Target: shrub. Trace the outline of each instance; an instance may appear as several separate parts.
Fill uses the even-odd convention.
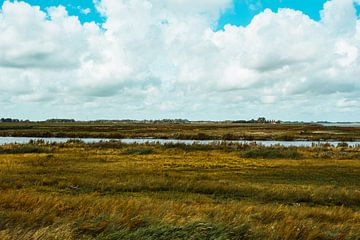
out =
[[[344,148],[345,148],[349,146],[348,143],[344,142],[340,142],[342,143],[338,143],[337,146],[337,147],[341,148],[339,147]]]
[[[103,141],[91,143],[91,146],[94,147],[102,149],[117,149],[122,148],[128,145],[128,144],[122,142],[117,140],[112,140],[108,141]]]
[[[30,145],[20,145],[15,147],[9,148],[0,148],[0,154],[17,154],[34,153],[49,153],[50,151],[50,149],[49,148],[36,146]]]
[[[153,154],[154,152],[154,150],[152,149],[130,149],[126,150],[123,154],[128,155],[146,155]]]
[[[75,144],[82,144],[85,142],[83,140],[79,139],[70,139],[65,142],[68,144],[72,144],[70,143]]]
[[[274,159],[281,158],[294,159],[298,159],[302,157],[302,154],[297,151],[297,149],[291,148],[284,148],[266,147],[262,147],[262,146],[257,148],[242,152],[242,157],[249,158],[255,158]]]

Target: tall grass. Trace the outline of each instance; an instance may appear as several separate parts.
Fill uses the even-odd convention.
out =
[[[242,156],[248,158],[254,158],[275,159],[285,159],[283,158],[290,159],[298,159],[302,158],[302,154],[298,152],[299,151],[295,148],[287,147],[289,148],[279,147],[276,148],[272,147],[267,147],[259,146],[259,147],[249,150],[242,152]]]
[[[0,154],[17,154],[34,153],[49,153],[50,151],[50,149],[46,147],[33,145],[14,145],[16,146],[6,147],[1,147],[0,145]]]
[[[360,234],[360,194],[359,189],[360,165],[359,148],[323,146],[288,148],[279,146],[267,147],[255,145],[239,144],[186,145],[180,144],[161,145],[157,144],[125,144],[116,142],[89,144],[75,141],[61,144],[38,143],[23,145],[9,145],[1,147],[9,151],[0,155],[0,239],[63,239],[67,240],[90,239],[290,239],[357,239]],[[10,150],[31,147],[49,150],[37,152]],[[330,154],[327,159],[319,157],[325,153]],[[293,157],[294,151],[302,157]]]

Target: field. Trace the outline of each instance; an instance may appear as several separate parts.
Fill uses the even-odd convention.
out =
[[[360,239],[360,147],[354,148],[343,146],[333,147],[324,145],[311,147],[265,147],[254,145],[221,144],[204,146],[175,144],[161,145],[154,144],[128,145],[116,141],[86,144],[76,140],[61,144],[48,144],[41,142],[23,145],[8,145],[0,147],[0,239],[47,239],[102,239],[106,240],[125,239],[302,239]]]
[[[154,138],[173,139],[218,140],[240,140],[244,139],[249,140],[311,140],[315,141],[322,140],[327,140],[350,141],[360,140],[360,127],[327,127],[316,124],[249,124],[208,122],[202,123],[195,122],[189,123],[177,123],[179,124],[161,122],[157,123],[112,122],[85,122],[63,123],[53,123],[49,122],[29,123],[24,122],[22,123],[0,123],[0,136],[35,137],[66,137],[77,138],[81,137],[98,138],[146,138],[150,137]]]

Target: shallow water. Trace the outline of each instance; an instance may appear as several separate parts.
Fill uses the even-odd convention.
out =
[[[356,128],[360,127],[360,123],[321,123],[320,125],[327,127],[352,127]]]
[[[129,144],[138,143],[138,144],[145,143],[157,143],[164,144],[171,143],[194,144],[208,144],[225,142],[234,143],[240,143],[244,144],[255,143],[267,146],[279,145],[284,146],[311,146],[315,144],[323,144],[328,143],[335,146],[343,142],[335,141],[263,141],[265,140],[258,141],[254,141],[240,140],[236,141],[202,140],[189,140],[167,139],[153,139],[149,138],[137,139],[111,139],[89,138],[77,138],[86,143],[91,143],[104,142],[112,140],[116,140],[125,143]],[[47,138],[25,137],[0,137],[0,145],[8,144],[12,144],[16,143],[21,144],[27,143],[31,140],[43,140],[46,142],[63,143],[75,138]],[[355,142],[345,142],[350,146],[360,146],[360,140]]]

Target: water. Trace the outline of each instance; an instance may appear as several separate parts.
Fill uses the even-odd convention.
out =
[[[162,144],[173,143],[179,143],[186,144],[190,145],[195,143],[198,144],[208,144],[224,142],[235,143],[247,144],[254,143],[260,144],[264,146],[271,146],[276,145],[289,146],[304,147],[311,146],[314,144],[323,144],[327,143],[335,146],[343,142],[335,141],[263,141],[249,141],[245,140],[231,141],[202,140],[189,140],[167,139],[153,139],[149,138],[137,139],[110,139],[88,138],[80,138],[78,139],[86,143],[95,143],[103,141],[117,140],[127,144],[131,144],[136,143],[140,144],[145,143],[158,143]],[[23,144],[27,143],[31,140],[44,140],[45,142],[56,143],[64,143],[74,138],[47,138],[25,137],[0,137],[0,145],[9,144],[15,144],[13,143]],[[360,141],[356,141],[354,142],[345,142],[350,146],[360,146]]]
[[[360,123],[320,123],[320,125],[327,127],[351,127],[358,128],[360,127]]]

